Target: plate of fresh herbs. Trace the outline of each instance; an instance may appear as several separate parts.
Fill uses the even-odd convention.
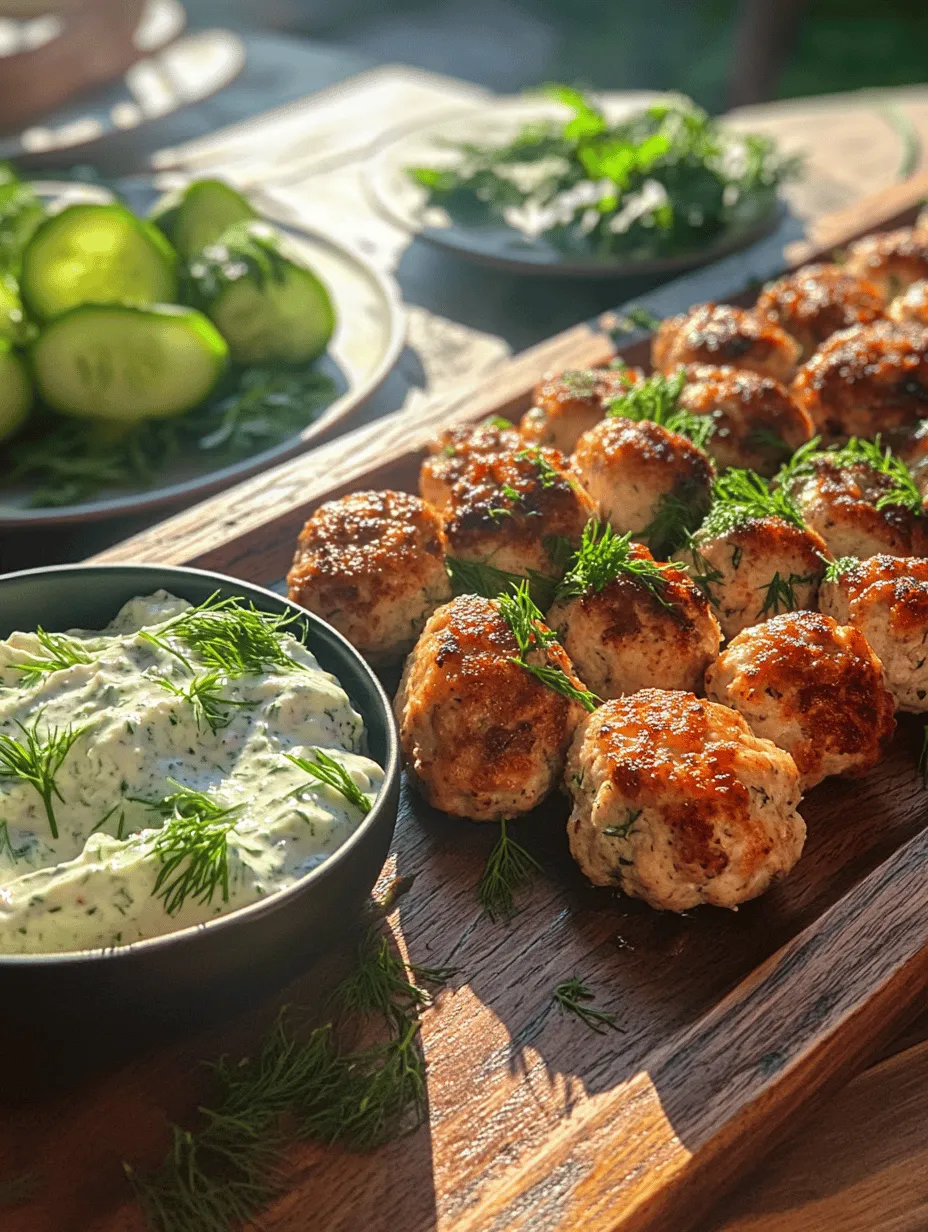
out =
[[[683,96],[646,94],[589,96],[567,86],[553,85],[531,95],[507,98],[406,131],[382,151],[369,170],[370,187],[380,206],[398,222],[430,241],[482,263],[526,273],[601,276],[678,271],[709,261],[752,242],[774,229],[781,214],[779,187],[799,172],[798,160],[782,155],[769,137],[739,131],[717,120]]]
[[[0,165],[0,525],[44,524],[117,516],[199,497],[300,452],[357,409],[388,374],[403,344],[403,323],[398,294],[390,282],[356,253],[325,236],[278,224],[220,180],[195,181],[165,197],[154,179],[135,178],[110,186],[58,182],[27,184]]]

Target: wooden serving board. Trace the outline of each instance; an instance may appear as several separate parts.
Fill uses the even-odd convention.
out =
[[[386,877],[415,877],[387,922],[399,946],[416,964],[457,966],[458,974],[423,1020],[423,1042],[428,1068],[428,1121],[417,1132],[365,1157],[308,1145],[293,1149],[288,1190],[261,1221],[267,1232],[431,1232],[684,1232],[827,1089],[845,1080],[900,1030],[928,983],[928,847],[924,789],[916,768],[921,739],[920,724],[903,720],[888,759],[864,781],[828,780],[803,801],[810,838],[790,879],[736,913],[704,908],[682,915],[663,914],[586,883],[568,855],[565,802],[553,799],[513,830],[544,868],[511,924],[483,917],[474,891],[498,829],[446,818],[405,791]],[[0,1217],[5,1232],[135,1232],[143,1226],[122,1178],[121,1161],[151,1167],[165,1155],[170,1118],[192,1125],[204,1080],[196,1060],[247,1051],[275,1008],[265,1005],[249,1018],[111,1070],[67,1094],[37,1094],[25,1077],[16,1096],[11,1075],[0,1103],[0,1179],[31,1170],[38,1175],[35,1200]],[[321,500],[361,487],[414,487],[422,442],[445,423],[522,410],[543,370],[609,359],[608,320],[573,329],[496,370],[487,380],[422,412],[381,421],[186,512],[96,558],[192,563],[269,584],[283,576],[300,523]],[[615,1012],[621,1031],[597,1035],[550,1003],[555,986],[575,974],[584,978],[601,1006]],[[337,956],[313,970],[281,999],[318,1004],[339,968]],[[884,203],[883,225],[910,221],[927,185],[912,181],[906,199]],[[827,237],[831,247],[879,222],[869,202],[866,214]],[[622,352],[633,361],[642,357],[641,343]]]

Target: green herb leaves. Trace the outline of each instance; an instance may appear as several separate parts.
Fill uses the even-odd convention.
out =
[[[314,778],[337,792],[364,815],[371,811],[372,803],[371,798],[360,789],[341,764],[318,747],[313,753],[314,760],[310,761],[306,758],[285,754],[287,760]],[[299,787],[296,792],[301,793],[306,787]]]
[[[769,583],[764,587],[758,588],[765,590],[764,598],[759,614],[762,618],[776,615],[781,611],[794,611],[799,605],[794,588],[799,585],[811,585],[817,579],[814,574],[800,576],[792,572],[784,579],[777,570]]]
[[[528,583],[523,580],[511,595],[501,594],[497,600],[501,614],[513,633],[519,649],[519,657],[510,657],[510,661],[522,667],[549,688],[570,700],[579,703],[589,712],[595,711],[600,699],[589,690],[577,686],[559,666],[529,664],[525,657],[532,652],[545,653],[551,645],[557,643],[557,635],[543,624],[542,614],[531,599]]]
[[[178,785],[178,790],[159,801],[139,801],[161,815],[165,821],[155,840],[154,851],[161,865],[152,893],[163,899],[168,915],[176,915],[190,898],[203,905],[210,904],[218,891],[225,903],[229,899],[228,836],[241,814],[241,806],[224,807],[205,793]]]
[[[719,475],[713,483],[713,502],[700,531],[700,538],[709,538],[722,535],[752,520],[770,517],[777,517],[800,529],[804,529],[804,522],[787,488],[782,486],[772,488],[760,475],[749,469],[731,468]]]
[[[623,576],[635,581],[647,589],[663,606],[672,606],[664,594],[667,585],[666,572],[669,568],[681,572],[680,566],[659,563],[647,557],[635,555],[630,532],[620,536],[608,525],[602,525],[594,519],[585,527],[580,548],[574,557],[558,589],[556,598],[560,600],[591,593],[598,593],[618,577]]]
[[[56,840],[59,836],[54,810],[54,799],[64,800],[57,783],[56,776],[75,743],[88,727],[47,728],[43,736],[39,730],[41,715],[37,715],[29,727],[16,723],[22,737],[18,739],[5,732],[0,732],[0,780],[19,781],[31,785],[41,797],[52,836]]]
[[[845,556],[830,560],[822,557],[826,567],[822,581],[837,584],[845,573],[856,567],[861,563],[859,558],[855,556]]]
[[[627,392],[610,403],[608,416],[638,421],[647,420],[686,437],[699,448],[705,448],[715,429],[715,423],[711,416],[694,414],[680,407],[679,399],[687,380],[686,372],[682,369],[671,378],[658,371],[640,383],[630,386]]]
[[[493,599],[528,580],[531,597],[542,607],[548,607],[553,600],[558,582],[557,578],[529,570],[527,579],[520,575],[501,570],[485,562],[474,561],[451,557],[447,557],[445,562],[454,595],[474,594]],[[555,537],[548,537],[551,541],[549,557],[557,554],[559,560],[563,559],[563,550],[555,541]],[[556,562],[552,559],[552,567],[557,567]]]
[[[607,1029],[619,1031],[615,1014],[587,1004],[593,1000],[595,995],[581,978],[574,976],[558,985],[553,995],[553,1002],[567,1012],[576,1016],[588,1027],[597,1034],[604,1034]]]
[[[283,637],[299,618],[296,614],[271,615],[233,598],[222,600],[217,593],[203,604],[185,611],[154,633],[143,629],[140,637],[179,659],[189,668],[191,661],[172,643],[178,643],[215,672],[234,677],[260,674],[271,669],[287,672],[301,669],[301,665],[289,656]]]
[[[886,489],[875,502],[876,509],[884,509],[891,506],[901,507],[914,514],[921,515],[923,511],[922,496],[905,463],[888,447],[883,447],[879,435],[873,441],[851,437],[845,445],[819,449],[819,438],[813,439],[796,452],[781,470],[777,479],[782,488],[789,488],[797,480],[813,475],[817,459],[830,459],[839,469],[862,465],[885,477],[890,481]]]
[[[514,914],[516,893],[529,884],[541,867],[534,858],[508,835],[506,819],[500,821],[500,837],[491,852],[477,888],[478,902],[487,916],[494,921],[500,918],[509,919]]]
[[[40,626],[36,630],[36,637],[44,653],[31,656],[11,664],[12,668],[20,673],[21,683],[28,688],[39,683],[47,674],[81,664],[88,664],[93,660],[83,646],[74,639],[62,634],[49,633]]]

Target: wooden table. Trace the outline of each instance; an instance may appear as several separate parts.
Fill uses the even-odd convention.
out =
[[[788,146],[808,150],[809,179],[791,192],[795,214],[774,238],[747,254],[650,293],[645,285],[522,280],[468,267],[411,238],[378,215],[364,194],[361,171],[365,157],[396,125],[418,116],[479,104],[486,98],[481,91],[421,73],[387,68],[377,70],[274,114],[158,156],[156,166],[200,172],[218,171],[245,187],[261,185],[278,204],[282,216],[335,232],[397,276],[409,308],[408,344],[397,370],[356,422],[369,421],[401,407],[416,407],[486,370],[499,359],[567,325],[633,296],[662,314],[699,299],[730,294],[749,277],[768,277],[782,260],[782,246],[820,218],[893,181],[904,153],[894,126],[880,108],[896,106],[928,142],[928,90],[919,89],[744,110],[744,122],[776,134]],[[805,1232],[835,1228],[852,1232],[904,1232],[928,1227],[928,1152],[924,1131],[928,1101],[928,1004],[926,1013],[886,1056],[832,1099],[722,1205],[705,1232]],[[58,555],[82,555],[137,528],[122,523],[119,528],[85,528],[58,542]],[[8,568],[22,552],[52,554],[51,536],[0,545]],[[298,1232],[306,1213],[291,1212],[267,1225],[271,1232]]]

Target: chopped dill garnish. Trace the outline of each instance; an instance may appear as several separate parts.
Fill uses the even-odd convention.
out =
[[[819,449],[820,438],[816,438],[797,451],[781,470],[777,478],[781,486],[789,486],[796,480],[814,473],[814,464],[820,458],[830,458],[841,468],[863,464],[891,480],[890,487],[874,502],[878,511],[890,506],[898,506],[920,516],[923,512],[922,496],[906,464],[887,446],[882,446],[879,434],[873,441],[852,437],[843,445]]]
[[[10,665],[21,674],[21,683],[26,687],[32,687],[43,679],[45,675],[77,665],[89,664],[93,659],[77,641],[62,634],[49,633],[40,626],[34,632],[45,654],[31,656]]]
[[[627,838],[634,824],[640,816],[643,810],[627,808],[625,820],[617,824],[605,827],[602,832],[605,835],[610,837]]]
[[[342,765],[318,747],[314,752],[314,761],[310,761],[306,758],[285,754],[286,758],[294,765],[340,794],[364,815],[370,812],[372,805],[371,798],[360,789]],[[293,794],[298,794],[308,789],[308,784],[297,788]]]
[[[594,995],[582,979],[574,976],[558,985],[553,993],[553,1001],[564,1010],[577,1016],[585,1025],[598,1034],[604,1034],[607,1028],[619,1031],[615,1014],[586,1004],[594,999]]]
[[[235,708],[251,708],[259,704],[255,701],[229,699],[222,694],[223,675],[218,670],[196,676],[186,687],[178,686],[168,678],[159,677],[156,682],[167,691],[191,705],[194,711],[198,730],[205,725],[215,734],[231,724]]]
[[[545,654],[551,645],[557,643],[557,635],[543,625],[543,615],[531,598],[528,582],[523,580],[514,590],[514,594],[501,594],[497,600],[500,612],[513,634],[519,648],[519,657],[510,656],[510,661],[532,674],[544,685],[568,699],[579,703],[589,712],[594,711],[601,700],[587,688],[576,686],[562,669],[548,664],[542,666],[526,663],[526,655],[534,651]]]
[[[703,592],[710,603],[717,607],[720,601],[717,595],[713,592],[712,587],[724,581],[724,573],[713,565],[699,550],[698,543],[698,536],[690,534],[687,541],[686,550],[692,560],[691,580]],[[733,567],[738,568],[733,559]]]
[[[500,836],[493,848],[477,887],[477,899],[485,914],[494,922],[499,918],[510,919],[515,912],[515,895],[532,881],[541,868],[537,861],[521,846],[508,835],[506,819],[500,821]]]
[[[668,569],[681,570],[682,566],[659,563],[653,560],[632,555],[631,532],[618,536],[608,524],[602,525],[595,519],[591,519],[585,527],[581,543],[557,591],[557,600],[600,592],[621,574],[641,583],[663,606],[673,607],[663,594],[667,581],[665,574]]]
[[[838,583],[843,575],[860,564],[860,559],[855,556],[845,556],[830,560],[823,556],[821,558],[826,565],[822,581],[832,583]]]
[[[48,728],[42,737],[39,733],[40,713],[29,727],[16,723],[24,738],[20,740],[0,731],[0,780],[19,781],[32,785],[41,797],[53,839],[59,837],[53,802],[55,797],[64,801],[55,777],[75,743],[87,729],[88,725],[76,729],[69,725],[66,729]]]
[[[777,517],[800,529],[804,529],[804,523],[792,497],[786,488],[781,486],[772,489],[762,477],[750,469],[731,468],[717,477],[713,484],[713,502],[699,533],[703,538],[723,535],[751,520],[772,517]]]
[[[703,522],[708,506],[708,495],[702,485],[690,480],[683,480],[672,490],[662,495],[651,520],[645,528],[636,534],[636,538],[644,540],[652,554],[657,560],[666,560],[678,549],[686,543],[690,534]]]
[[[24,856],[29,850],[28,846],[20,848],[14,848],[9,834],[8,823],[6,820],[0,820],[0,856],[5,855],[14,863]]]
[[[575,551],[570,540],[564,536],[556,535],[545,535],[542,540],[542,544],[553,568],[557,571],[558,575],[562,575],[568,566]]]
[[[640,305],[629,305],[616,318],[611,330],[613,337],[617,338],[639,332],[653,332],[661,325],[662,319],[649,310]]]
[[[125,836],[125,807],[120,799],[92,828],[90,833],[94,833],[101,830],[115,813],[119,810],[120,815],[117,825],[116,839],[122,840]]]
[[[715,422],[711,416],[694,414],[680,407],[679,400],[687,380],[686,372],[682,369],[671,378],[660,372],[653,374],[640,383],[629,386],[626,393],[611,401],[607,413],[608,417],[619,417],[636,421],[647,420],[686,437],[699,448],[705,448],[715,430]]]
[[[274,615],[263,612],[234,598],[220,599],[217,591],[203,604],[185,611],[162,627],[156,634],[144,629],[138,636],[179,659],[192,670],[189,659],[170,642],[178,642],[187,651],[198,656],[207,666],[230,677],[259,674],[269,669],[284,671],[301,670],[301,665],[287,654],[283,638],[300,618],[296,613]]]
[[[494,416],[485,421],[482,426],[495,428],[500,431],[510,430],[514,428],[512,421],[505,417],[501,416]]]
[[[788,458],[791,453],[791,448],[779,434],[766,427],[759,427],[752,430],[748,435],[746,443],[749,448],[757,452],[772,455],[774,462],[779,458]]]
[[[550,463],[543,453],[540,447],[534,446],[523,450],[516,454],[516,460],[530,462],[537,468],[541,484],[544,489],[550,489],[562,476]]]
[[[558,583],[558,577],[550,577],[530,568],[526,579],[520,575],[501,570],[488,563],[447,557],[445,562],[453,592],[456,596],[474,594],[493,600],[527,579],[534,600],[543,608],[550,606]],[[550,558],[553,550],[545,545]]]
[[[757,588],[765,591],[764,601],[759,613],[761,617],[777,615],[781,611],[795,611],[799,603],[795,594],[795,586],[812,584],[816,579],[814,574],[800,576],[792,572],[784,579],[777,570],[768,585]]]
[[[225,807],[203,792],[177,785],[178,790],[158,801],[138,800],[166,819],[156,838],[153,849],[161,864],[152,894],[163,899],[168,915],[175,915],[190,897],[202,905],[209,905],[218,891],[225,903],[229,901],[228,835],[238,821],[242,805]]]

